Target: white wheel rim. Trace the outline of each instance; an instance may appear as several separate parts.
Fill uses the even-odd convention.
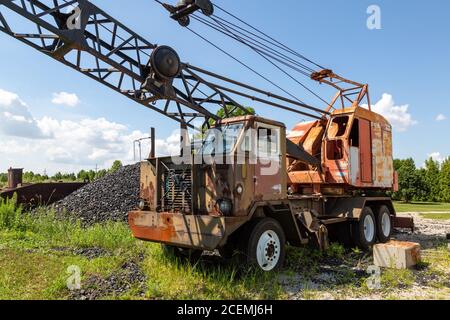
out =
[[[274,269],[278,263],[280,256],[281,246],[280,241],[278,235],[274,231],[268,230],[261,235],[258,242],[257,247],[256,258],[257,256],[257,261],[261,269],[265,271],[270,271]]]
[[[367,242],[372,242],[374,238],[375,234],[375,223],[370,215],[367,215],[364,220],[364,235]]]
[[[390,216],[387,212],[383,213],[382,218],[381,225],[382,223],[382,230],[383,234],[385,237],[389,237],[391,232],[391,221]]]

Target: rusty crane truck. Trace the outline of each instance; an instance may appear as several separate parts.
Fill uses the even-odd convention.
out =
[[[316,108],[295,98],[271,93],[183,62],[172,47],[154,45],[87,0],[0,0],[0,30],[144,106],[177,121],[182,128],[194,128],[194,120],[202,119],[202,142],[200,147],[182,156],[190,161],[177,162],[173,157],[155,157],[154,146],[148,159],[141,163],[141,201],[128,216],[129,224],[135,238],[162,244],[166,250],[180,256],[198,256],[204,251],[218,250],[224,257],[239,252],[246,261],[268,272],[281,267],[285,259],[286,245],[298,246],[313,244],[325,249],[330,241],[341,241],[367,249],[377,242],[390,240],[397,218],[391,199],[384,194],[396,188],[396,175],[393,168],[392,127],[385,118],[371,110],[368,86],[341,77],[298,54],[293,57],[305,59],[301,64],[291,56],[287,59],[285,53],[296,53],[269,37],[264,39],[284,50],[284,54],[261,45],[262,34],[247,30],[245,39],[235,26],[225,26],[214,13],[216,7],[208,0],[182,0],[176,5],[161,3],[173,19],[188,28],[192,18],[246,45],[270,61],[307,70],[310,79],[337,89],[337,94],[325,108]],[[299,124],[289,132],[282,122],[253,115],[238,99],[250,100],[263,106],[286,111],[299,118]],[[217,131],[226,137],[220,147],[210,147],[217,138]],[[194,159],[212,155],[214,160],[207,162]],[[309,117],[314,121],[300,122],[301,117]],[[218,117],[217,108],[222,108],[224,116]],[[225,158],[235,160],[239,157],[241,161],[217,161]],[[268,166],[277,170],[267,175]],[[184,145],[190,144],[185,134]],[[250,40],[249,34],[260,36]],[[312,63],[312,67],[305,68],[305,63]],[[242,116],[233,117],[237,110]],[[14,25],[21,21],[20,28]]]

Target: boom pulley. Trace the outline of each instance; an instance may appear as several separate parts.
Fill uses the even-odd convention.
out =
[[[207,126],[210,119],[218,120],[217,109],[224,108],[226,116],[239,109],[248,114],[247,109],[237,100],[242,98],[259,103],[265,107],[274,107],[317,119],[327,116],[327,112],[294,99],[284,97],[216,74],[183,62],[175,50],[166,46],[158,46],[150,42],[87,0],[0,0],[0,30],[7,34],[137,102],[186,126],[194,128],[193,121],[199,119]],[[199,1],[185,1],[179,3],[178,11],[186,13],[195,7],[205,13],[212,12]],[[18,18],[13,16],[22,17],[20,25],[16,26]]]

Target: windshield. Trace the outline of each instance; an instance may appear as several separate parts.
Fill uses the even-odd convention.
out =
[[[205,139],[202,148],[201,153],[205,155],[222,154],[229,154],[235,147],[238,141],[238,139],[245,125],[239,122],[238,124],[232,124],[220,127],[214,128],[208,130],[205,135]]]

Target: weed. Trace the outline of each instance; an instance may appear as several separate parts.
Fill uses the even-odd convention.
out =
[[[22,229],[23,226],[21,218],[22,214],[22,207],[17,205],[17,194],[14,194],[13,199],[7,199],[9,198],[4,199],[0,198],[0,230],[4,229],[8,230],[13,229]]]
[[[401,289],[408,288],[414,284],[416,279],[413,272],[410,270],[406,270],[386,269],[382,271],[381,280],[381,285],[383,289],[394,289],[398,288]]]

